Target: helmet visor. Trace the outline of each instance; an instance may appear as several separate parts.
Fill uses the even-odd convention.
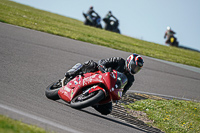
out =
[[[131,74],[135,74],[140,71],[143,65],[140,63],[139,62],[137,66],[134,62],[131,62],[130,65],[130,70]]]

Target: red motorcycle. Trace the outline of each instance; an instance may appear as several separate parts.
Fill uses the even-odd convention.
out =
[[[126,76],[122,73],[118,72],[114,70],[110,72],[106,72],[101,66],[101,70],[100,70],[96,72],[92,72],[84,74],[79,75],[72,79],[68,79],[64,78],[58,81],[53,83],[47,87],[45,93],[47,98],[54,100],[62,99],[68,103],[69,103],[72,108],[81,109],[89,106],[105,104],[111,101],[115,101],[120,100],[124,86],[126,85],[128,80]]]

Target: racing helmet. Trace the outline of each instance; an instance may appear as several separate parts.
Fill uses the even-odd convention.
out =
[[[90,9],[93,9],[93,6],[90,6]]]
[[[169,26],[167,26],[167,30],[171,30],[171,27]]]
[[[130,74],[133,74],[131,75],[135,74],[140,71],[143,66],[143,62],[144,64],[142,57],[139,55],[134,53],[134,54],[131,55],[127,58],[126,63],[126,67]]]

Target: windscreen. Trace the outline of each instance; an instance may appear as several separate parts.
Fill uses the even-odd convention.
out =
[[[117,72],[117,81],[115,87],[116,89],[120,89],[124,88],[128,81],[128,80],[125,74],[121,73],[122,72]]]

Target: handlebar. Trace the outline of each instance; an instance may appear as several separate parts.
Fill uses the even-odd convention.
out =
[[[104,66],[100,65],[98,65],[98,68],[101,72],[106,73],[106,68]]]

